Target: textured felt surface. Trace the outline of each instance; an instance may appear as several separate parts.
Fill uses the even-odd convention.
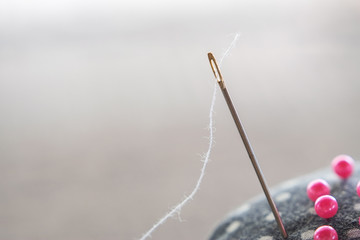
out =
[[[336,176],[329,168],[295,179],[286,182],[271,191],[283,220],[286,229],[289,235],[288,239],[313,239],[313,234],[317,227],[324,225],[329,225],[335,228],[340,240],[351,239],[360,239],[360,229],[359,225],[360,207],[360,199],[356,191],[356,185],[360,178],[360,172],[358,164],[355,172],[349,179],[343,180]],[[260,196],[245,204],[233,212],[219,225],[210,238],[210,240],[230,240],[251,239],[268,240],[283,239],[277,225],[270,208],[264,196]],[[327,219],[319,218],[314,209],[314,203],[307,197],[306,190],[307,184],[312,180],[318,178],[324,179],[331,185],[331,195],[337,199],[339,207],[337,214],[333,218]]]

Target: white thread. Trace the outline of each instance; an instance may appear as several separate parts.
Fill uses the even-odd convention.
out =
[[[200,175],[194,189],[189,196],[188,196],[163,217],[139,239],[144,240],[150,236],[158,227],[166,222],[168,218],[172,217],[176,213],[180,213],[182,207],[188,202],[192,199],[199,189],[203,178],[205,174],[205,171],[209,161],[212,148],[213,148],[214,139],[213,116],[214,108],[216,99],[217,87],[217,83],[215,83],[211,104],[209,112],[209,142],[208,149],[205,155],[203,162],[203,166],[202,166]],[[224,53],[219,62],[220,67],[223,61],[226,56],[227,57],[231,50],[236,44],[240,35],[237,33],[234,38],[230,45]]]

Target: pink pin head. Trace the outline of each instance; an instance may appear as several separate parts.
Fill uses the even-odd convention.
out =
[[[338,236],[336,230],[330,226],[325,225],[316,229],[316,231],[314,233],[314,240],[338,240]]]
[[[325,195],[329,195],[330,193],[330,187],[328,183],[325,180],[321,179],[318,179],[314,180],[307,185],[307,194],[310,199],[315,202],[318,197]]]
[[[345,155],[340,155],[336,157],[335,157],[332,162],[332,167],[335,173],[341,178],[345,179],[349,177],[352,173],[354,168],[354,161],[351,156]]]
[[[360,181],[359,181],[356,187],[357,193],[360,198]]]
[[[320,197],[315,201],[315,205],[314,207],[316,212],[320,217],[328,219],[329,218],[333,217],[337,212],[338,208],[338,204],[336,200],[333,196],[327,195],[325,195]]]

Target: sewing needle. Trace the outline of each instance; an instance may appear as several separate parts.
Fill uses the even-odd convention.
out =
[[[259,180],[268,202],[274,215],[275,219],[282,234],[284,238],[287,238],[288,236],[277,208],[271,196],[266,183],[262,172],[254,153],[244,128],[239,118],[230,96],[228,92],[222,76],[220,70],[214,57],[212,53],[208,53],[208,58],[213,72],[222,92],[230,111],[238,130],[246,149],[248,154],[256,173]]]

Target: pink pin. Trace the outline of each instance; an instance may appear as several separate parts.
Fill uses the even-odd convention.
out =
[[[307,194],[310,199],[315,202],[318,197],[325,195],[329,195],[330,193],[330,187],[328,183],[325,180],[321,179],[318,179],[314,180],[307,185]]]
[[[354,168],[354,161],[351,156],[345,155],[340,155],[336,157],[335,157],[332,162],[332,167],[335,173],[341,178],[345,179],[349,177],[352,173]]]
[[[316,231],[314,233],[314,240],[338,240],[338,236],[336,230],[330,226],[325,225],[316,229]]]
[[[356,188],[358,196],[360,197],[360,181],[359,181]]]
[[[316,212],[320,217],[328,219],[329,218],[333,217],[337,212],[338,208],[338,204],[336,200],[333,196],[327,195],[325,195],[320,197],[316,200],[315,205],[314,207]]]

